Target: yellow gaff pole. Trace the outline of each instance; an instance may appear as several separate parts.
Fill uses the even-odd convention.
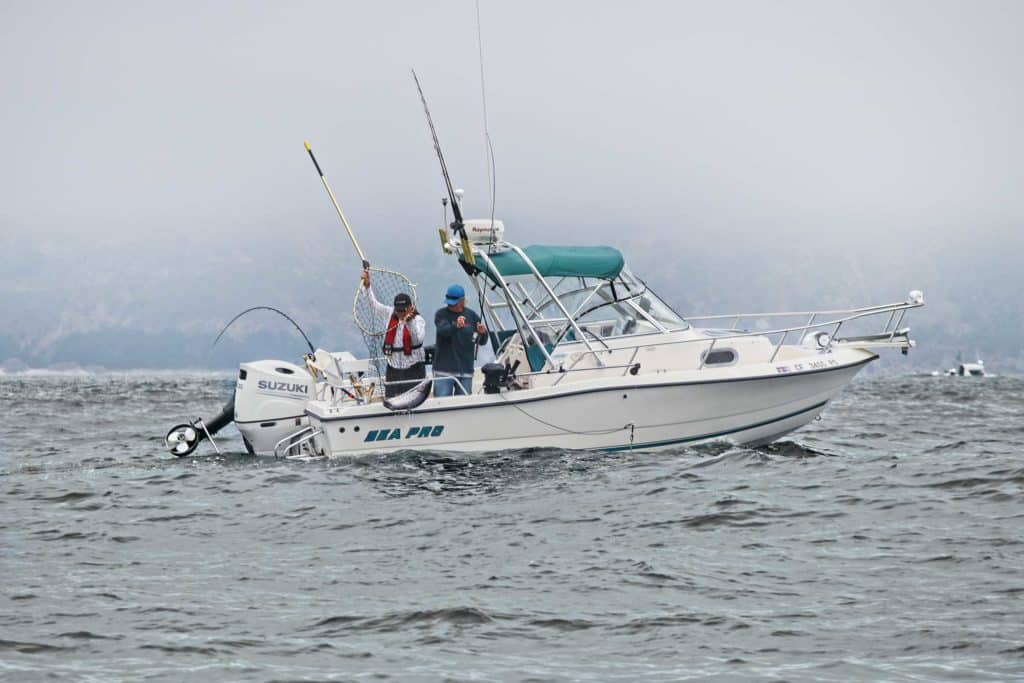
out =
[[[304,145],[310,157],[328,194],[331,201],[348,234],[349,237],[361,260],[364,270],[369,268],[369,263],[362,251],[346,218],[329,184],[316,159],[312,150],[309,142],[305,140]]]

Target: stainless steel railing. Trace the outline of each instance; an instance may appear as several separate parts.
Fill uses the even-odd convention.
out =
[[[733,334],[718,334],[708,337],[699,337],[658,342],[649,340],[636,344],[616,345],[609,349],[581,350],[579,356],[667,345],[694,344],[707,344],[708,348],[703,355],[698,369],[703,369],[708,354],[717,343],[739,338],[781,336],[774,346],[769,362],[774,361],[789,335],[797,331],[801,332],[801,339],[812,330],[831,328],[829,344],[844,343],[854,343],[859,339],[842,340],[838,338],[838,333],[846,323],[888,313],[889,317],[881,333],[860,338],[865,346],[886,344],[907,347],[912,345],[908,330],[899,329],[907,310],[924,306],[923,298],[917,297],[907,301],[882,305],[851,309],[765,313],[733,314],[687,317],[687,322],[736,319],[731,329],[737,330],[739,321],[746,319],[765,319],[800,316],[809,316],[805,323],[764,330],[738,331]],[[817,320],[818,316],[834,316],[824,320]],[[561,368],[551,368],[550,372],[558,372]],[[592,371],[601,368],[586,368]],[[578,364],[578,357],[573,365]]]
[[[639,368],[636,358],[639,349],[660,346],[690,344],[707,344],[708,348],[702,354],[697,370],[703,370],[708,356],[717,344],[740,338],[780,336],[773,349],[768,362],[773,362],[791,334],[799,331],[798,339],[803,340],[811,330],[830,330],[828,343],[825,347],[837,344],[855,344],[859,341],[865,346],[899,346],[908,349],[913,343],[909,337],[909,329],[899,329],[907,310],[924,306],[923,298],[917,296],[907,301],[859,308],[812,311],[728,314],[686,317],[687,322],[733,319],[733,324],[726,334],[662,341],[654,341],[651,337],[663,336],[668,333],[645,335],[644,341],[622,345],[614,343],[604,348],[589,348],[580,350],[569,367],[555,367],[552,358],[545,352],[550,367],[535,372],[519,373],[520,377],[573,372],[611,370],[635,373]],[[844,324],[886,314],[890,314],[880,333],[842,340],[837,336]],[[775,319],[798,316],[807,317],[806,321],[790,326],[782,326],[764,330],[739,330],[739,323],[745,319],[756,320]],[[373,380],[376,385],[371,396],[367,396],[367,401],[383,396],[385,386],[393,384],[412,385],[419,383],[421,379],[386,382],[382,376]],[[632,351],[629,361],[623,364],[605,365],[599,355]],[[598,367],[577,368],[583,358],[591,355],[599,362]],[[341,396],[334,395],[334,401],[343,400]],[[822,321],[818,316],[830,316]],[[694,327],[698,329],[718,329]],[[353,388],[345,382],[347,388]]]

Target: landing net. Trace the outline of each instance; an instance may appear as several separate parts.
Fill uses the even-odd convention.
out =
[[[353,308],[354,319],[361,333],[368,352],[367,357],[371,359],[371,374],[375,371],[377,376],[368,380],[377,382],[377,387],[382,387],[385,374],[386,358],[383,357],[382,350],[385,335],[390,318],[390,315],[376,309],[370,302],[370,298],[362,294],[362,284],[360,281],[355,294]],[[417,305],[416,285],[404,275],[395,271],[370,267],[370,287],[377,301],[390,309],[397,294],[406,293],[411,297],[413,306]]]

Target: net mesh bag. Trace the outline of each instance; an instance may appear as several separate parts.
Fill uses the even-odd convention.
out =
[[[379,391],[383,385],[386,367],[386,359],[383,355],[382,350],[385,335],[390,318],[389,314],[377,310],[371,303],[370,298],[362,293],[361,281],[356,290],[353,306],[353,313],[356,324],[360,331],[368,352],[367,356],[370,360],[370,376],[363,381],[376,382]],[[395,271],[370,267],[370,287],[377,301],[390,309],[395,296],[400,293],[405,293],[410,296],[413,306],[417,306],[416,286],[404,275]]]

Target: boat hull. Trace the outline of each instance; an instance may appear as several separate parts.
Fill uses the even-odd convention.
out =
[[[322,455],[345,456],[412,449],[465,452],[534,448],[606,450],[653,449],[718,440],[750,445],[765,444],[812,421],[866,364],[877,357],[870,352],[858,352],[827,368],[793,372],[783,366],[766,366],[758,375],[709,377],[706,371],[696,380],[691,373],[663,373],[626,377],[575,387],[569,383],[515,392],[429,400],[411,412],[389,412],[378,405],[341,407],[313,401],[306,410],[311,426],[320,433],[313,440],[314,450]]]
[[[259,455],[274,455],[275,445],[309,424],[309,419],[304,415],[288,415],[279,417],[270,417],[259,421],[235,422],[236,426],[242,436],[246,449],[250,454]]]

